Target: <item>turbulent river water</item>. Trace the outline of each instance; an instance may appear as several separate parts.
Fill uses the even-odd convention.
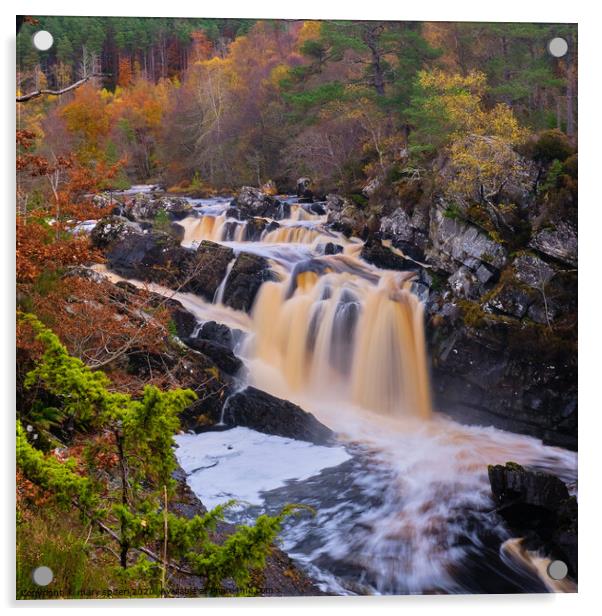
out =
[[[194,295],[149,285],[156,291],[174,296],[201,321],[214,320],[245,332],[236,350],[246,364],[245,382],[300,405],[337,433],[338,446],[327,448],[237,428],[221,432],[178,436],[178,456],[192,488],[209,507],[234,497],[242,503],[230,513],[231,521],[243,522],[263,511],[275,512],[287,502],[311,504],[317,512],[291,520],[284,531],[282,547],[330,593],[534,592],[571,589],[546,577],[544,558],[524,553],[493,510],[486,465],[512,461],[556,474],[571,485],[576,479],[576,453],[543,445],[540,440],[487,427],[463,426],[432,410],[429,392],[429,364],[424,342],[423,305],[412,291],[411,274],[379,269],[359,259],[362,243],[327,229],[324,217],[290,198],[291,215],[255,241],[247,241],[246,223],[227,218],[229,199],[191,200],[197,213],[181,222],[185,228],[183,245],[192,247],[205,239],[266,257],[280,280],[262,284],[250,315],[221,305],[225,279],[211,304]],[[340,254],[325,254],[328,242],[344,247]]]

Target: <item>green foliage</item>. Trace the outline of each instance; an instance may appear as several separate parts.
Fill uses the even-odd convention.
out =
[[[574,149],[566,135],[557,129],[542,132],[533,146],[533,158],[539,162],[550,163],[556,160],[562,162],[566,160],[570,155],[574,153]]]
[[[250,594],[252,572],[265,566],[265,560],[285,518],[303,507],[288,505],[276,516],[261,515],[253,526],[240,526],[220,544],[214,542],[212,535],[232,501],[202,515],[189,519],[164,511],[165,499],[173,492],[174,482],[172,475],[176,465],[173,449],[173,436],[179,426],[178,414],[197,397],[191,390],[162,391],[147,385],[140,399],[109,391],[110,382],[104,373],[91,370],[77,358],[71,357],[56,335],[30,313],[19,317],[31,326],[45,349],[41,359],[26,377],[27,387],[37,383],[60,401],[60,409],[48,409],[72,417],[77,425],[93,427],[103,438],[99,441],[92,440],[85,448],[83,460],[57,457],[54,453],[45,454],[34,446],[20,422],[17,423],[17,468],[29,481],[51,495],[58,505],[77,508],[84,519],[101,525],[119,546],[121,569],[131,569],[121,574],[121,578],[143,580],[157,592],[164,590],[159,586],[160,574],[166,565],[158,557],[140,556],[134,564],[129,557],[131,551],[154,545],[165,540],[165,523],[167,527],[168,560],[187,562],[194,572],[205,580],[206,592],[220,595],[222,580],[234,579],[240,594]],[[99,474],[99,460],[108,455],[114,456],[118,483],[106,478],[106,470]]]
[[[195,572],[207,580],[206,588],[209,594],[216,595],[221,594],[221,580],[230,577],[235,581],[240,594],[252,594],[250,583],[253,570],[263,568],[271,545],[280,531],[284,519],[299,510],[300,506],[290,505],[285,507],[277,516],[260,515],[257,519],[254,526],[245,526],[239,527],[238,531],[226,539],[223,545],[207,544],[200,554],[192,552],[187,556]]]
[[[452,203],[447,206],[443,212],[443,216],[450,219],[454,220],[458,220],[463,218],[463,213],[459,206],[455,203]]]
[[[83,477],[75,472],[75,462],[71,460],[61,462],[53,455],[45,455],[30,444],[27,439],[27,433],[18,421],[16,436],[16,454],[17,466],[29,480],[51,492],[60,504],[69,505],[75,500],[79,503],[84,514],[88,513],[99,504],[99,497],[94,492],[92,482],[87,477]]]
[[[157,212],[154,218],[153,223],[154,228],[159,231],[168,232],[171,225],[171,221],[168,214],[166,210],[161,208]]]
[[[539,185],[538,190],[539,192],[544,194],[548,192],[557,188],[559,179],[564,170],[561,162],[556,159],[551,164],[546,174],[543,182]]]

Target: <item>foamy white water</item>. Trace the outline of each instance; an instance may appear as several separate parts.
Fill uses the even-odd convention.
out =
[[[197,435],[183,434],[175,437],[177,445],[176,455],[179,463],[189,476],[188,481],[191,488],[209,509],[233,499],[252,505],[259,505],[264,503],[260,493],[281,487],[291,480],[304,480],[319,473],[322,469],[338,465],[349,459],[349,455],[342,446],[326,447],[302,441],[260,433],[244,427],[237,427],[226,431],[201,433]]]

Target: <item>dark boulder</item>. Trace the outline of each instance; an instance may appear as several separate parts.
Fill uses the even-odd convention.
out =
[[[297,180],[296,185],[296,197],[302,197],[306,191],[310,190],[312,183],[311,179],[307,177],[302,177]]]
[[[303,191],[302,195],[299,196],[299,203],[310,204],[308,203],[313,203],[313,197],[314,199],[313,193],[311,190],[307,189]]]
[[[180,223],[176,222],[172,222],[169,228],[170,232],[179,243],[183,242],[185,235],[185,229]]]
[[[332,443],[334,435],[331,430],[322,424],[312,415],[291,402],[277,398],[253,387],[247,388],[230,396],[224,408],[224,423],[233,426],[244,426],[265,433],[311,442],[318,445],[328,445]]]
[[[324,255],[332,255],[339,254],[343,253],[343,246],[336,244],[332,242],[327,242],[323,247]]]
[[[260,256],[248,253],[240,253],[237,257],[228,277],[224,292],[223,303],[237,310],[250,311],[257,293],[262,283],[269,280],[273,280],[274,276],[266,259]]]
[[[571,576],[577,578],[577,503],[575,497],[571,497],[565,484],[558,478],[549,474],[527,470],[516,463],[509,462],[505,465],[488,466],[488,473],[494,500],[497,506],[497,512],[503,517],[514,532],[525,537],[528,549],[542,550],[553,558],[564,560],[568,567]]]
[[[239,210],[244,218],[253,217],[265,217],[275,219],[290,218],[290,205],[264,193],[260,190],[249,186],[244,186],[240,191],[236,198],[232,200],[231,207]]]
[[[197,319],[193,314],[183,307],[179,301],[172,299],[166,299],[159,295],[159,300],[162,305],[166,306],[169,311],[171,320],[173,323],[178,337],[183,340],[192,335],[197,325]]]
[[[110,245],[106,255],[109,268],[118,274],[124,277],[163,284],[169,286],[176,286],[182,282],[193,267],[195,259],[194,252],[181,247],[177,241],[170,234],[156,233],[130,234]]]
[[[245,226],[244,241],[259,241],[269,222],[262,218],[249,218]]]
[[[309,212],[316,215],[322,216],[326,214],[326,210],[323,202],[313,202],[308,209]]]
[[[522,285],[511,280],[503,283],[494,290],[493,294],[484,305],[483,309],[490,312],[496,312],[502,314],[506,314],[518,318],[525,316],[530,306],[538,297],[537,292],[529,287]]]
[[[532,239],[529,244],[530,247],[535,249],[545,255],[574,267],[577,267],[577,234],[574,228],[563,220],[551,229],[546,228],[537,233]]]
[[[147,381],[157,377],[157,375],[169,375],[181,387],[193,390],[197,394],[198,400],[180,414],[183,429],[191,429],[201,421],[200,416],[205,417],[207,421],[218,421],[222,406],[229,392],[229,384],[213,360],[204,354],[198,353],[181,346],[183,345],[171,345],[163,345],[160,352],[151,353],[147,350],[132,348],[125,357],[127,364],[125,368],[128,373]]]
[[[484,312],[475,301],[461,300],[453,311],[444,311],[445,306],[426,322],[428,351],[432,359],[432,380],[435,408],[464,423],[490,426],[538,437],[548,444],[577,449],[577,362],[573,342],[538,325],[525,323],[504,315],[490,315]]]
[[[111,215],[99,220],[90,233],[90,238],[93,245],[99,248],[105,248],[116,241],[122,239],[128,235],[141,232],[140,226],[121,216]]]
[[[238,329],[232,329],[225,325],[214,321],[207,321],[200,326],[196,332],[196,337],[212,341],[229,349],[234,350],[236,346],[245,335],[243,331]]]
[[[231,375],[237,374],[243,366],[243,362],[226,346],[213,341],[201,338],[192,338],[190,337],[183,340],[186,345],[208,357],[225,373]]]
[[[365,243],[360,254],[361,258],[373,264],[382,269],[406,271],[410,270],[415,271],[419,269],[418,265],[412,261],[405,258],[397,254],[388,247],[383,245],[382,241],[374,236],[370,236]]]
[[[327,214],[327,222],[330,227],[335,230],[343,233],[347,236],[356,235],[360,236],[366,228],[368,220],[367,214],[358,205],[351,201],[336,194],[328,194],[326,198],[325,207]]]
[[[186,286],[186,290],[190,291],[203,297],[209,301],[213,301],[217,290],[226,275],[229,263],[234,259],[234,253],[231,248],[209,241],[203,240],[196,250],[194,272]]]
[[[154,220],[162,211],[166,214],[170,220],[180,220],[192,214],[193,209],[190,203],[184,198],[163,196],[161,193],[157,194],[140,193],[134,196],[126,208],[126,216],[132,220],[149,222]]]

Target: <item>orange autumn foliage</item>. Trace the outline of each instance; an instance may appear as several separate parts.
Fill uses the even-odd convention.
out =
[[[57,238],[57,230],[48,223],[45,212],[41,211],[31,214],[27,217],[18,216],[16,226],[16,277],[18,286],[29,285],[35,282],[42,272],[56,271],[69,266],[92,262],[100,262],[102,258],[99,252],[92,248],[88,237],[82,236],[73,236],[67,233],[59,233]]]
[[[120,87],[127,87],[131,84],[132,80],[132,67],[131,58],[127,55],[120,55],[118,65],[118,80],[117,82]]]

